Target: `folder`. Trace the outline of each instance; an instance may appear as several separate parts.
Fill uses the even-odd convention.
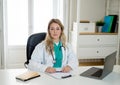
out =
[[[17,77],[16,75],[16,79],[20,80],[25,81],[35,78],[40,76],[41,75],[37,72],[31,71],[27,71],[23,73],[18,75]]]
[[[104,25],[102,28],[102,32],[110,32],[112,27],[113,20],[113,16],[105,16],[104,19],[105,24]]]
[[[110,32],[113,33],[114,33],[117,28],[117,25],[118,15],[110,15],[108,16],[113,16],[113,21],[112,26]]]

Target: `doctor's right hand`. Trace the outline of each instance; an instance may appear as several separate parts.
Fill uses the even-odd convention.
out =
[[[56,71],[56,69],[52,67],[48,67],[45,71],[45,72],[50,73],[55,73]]]

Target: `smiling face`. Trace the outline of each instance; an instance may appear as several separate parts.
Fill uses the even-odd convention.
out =
[[[61,34],[62,31],[60,26],[59,25],[59,24],[53,22],[53,24],[52,22],[49,29],[49,33],[51,37],[53,40],[53,42],[59,42],[59,41]]]

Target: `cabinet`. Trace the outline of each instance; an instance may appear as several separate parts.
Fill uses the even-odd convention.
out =
[[[93,22],[102,18],[106,15],[111,15],[109,14],[116,15],[116,13],[119,17],[120,15],[120,11],[119,13],[120,5],[120,0],[92,0],[91,5],[89,3],[89,6],[87,5],[88,8],[85,9],[86,5],[87,4],[89,0],[77,0],[76,16],[76,21],[77,25],[75,27],[73,23],[73,29],[71,33],[71,42],[74,50],[79,59],[84,59],[99,58],[103,58],[107,55],[116,50],[117,50],[116,63],[116,64],[120,64],[120,54],[119,56],[120,50],[119,51],[120,44],[119,46],[120,42],[120,25],[118,28],[118,32],[116,33],[85,33],[80,33],[79,22],[81,20],[86,20],[86,19]],[[99,12],[93,11],[93,12],[91,11],[95,8],[97,10],[99,10]],[[119,18],[118,25],[120,22],[120,17]],[[90,11],[89,8],[91,8],[91,10]],[[93,14],[89,14],[91,13],[95,13]],[[84,5],[85,7],[83,7]]]
[[[117,50],[118,44],[118,37],[117,33],[94,33],[96,32],[92,33],[88,33],[88,32],[86,33],[80,32],[80,28],[77,28],[77,26],[74,26],[73,28],[72,35],[72,39],[71,43],[75,52],[78,57],[78,59],[95,59],[104,58],[108,55]],[[78,23],[78,27],[79,27],[80,23]],[[77,25],[77,24],[74,23],[74,25]]]

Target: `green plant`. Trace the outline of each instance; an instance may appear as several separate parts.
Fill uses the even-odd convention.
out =
[[[96,22],[96,26],[103,26],[105,23],[101,20]]]

